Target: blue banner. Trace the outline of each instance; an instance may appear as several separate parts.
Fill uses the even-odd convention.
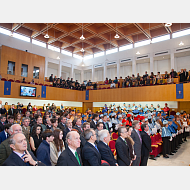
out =
[[[9,81],[4,81],[4,95],[11,95],[11,82]]]
[[[86,90],[86,93],[85,100],[89,100],[89,90]]]
[[[46,86],[42,86],[41,93],[41,98],[46,98]]]
[[[176,99],[183,99],[183,83],[179,84],[176,84]]]

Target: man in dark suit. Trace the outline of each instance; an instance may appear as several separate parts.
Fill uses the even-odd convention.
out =
[[[130,164],[129,152],[129,148],[125,139],[126,137],[127,139],[127,131],[126,127],[120,127],[118,130],[118,136],[119,136],[117,140],[116,141],[115,148],[116,146],[117,157],[117,161],[119,166],[129,166]]]
[[[8,124],[4,125],[4,129],[1,133],[0,131],[0,144],[9,137],[9,135],[8,131],[12,124]]]
[[[8,110],[8,115],[14,115],[14,109],[12,104],[11,106]]]
[[[4,130],[4,126],[6,121],[6,118],[3,114],[1,117],[0,115],[0,132]]]
[[[0,145],[0,165],[4,164],[3,163],[9,156],[12,152],[12,150],[9,145],[9,138],[7,138],[7,139],[3,141]],[[20,125],[19,124],[15,124],[11,126],[9,130],[9,134],[12,135],[16,133],[22,133],[22,129]],[[30,151],[31,151],[29,142],[28,141],[27,139],[27,150]]]
[[[9,142],[10,146],[13,151],[10,155],[5,161],[2,165],[5,166],[41,166],[45,165],[37,160],[37,159],[33,154],[32,152],[28,152],[27,149],[27,143],[25,135],[21,133],[15,133],[17,134],[13,134],[9,139]]]
[[[104,115],[103,118],[103,128],[108,130],[110,133],[109,123],[108,125],[107,119],[107,115]]]
[[[63,140],[66,146],[66,137],[67,133],[71,131],[72,129],[72,120],[71,119],[67,119],[66,122],[66,127],[63,132]]]
[[[57,164],[57,166],[82,166],[82,163],[80,151],[80,136],[77,131],[72,131],[68,133],[66,137],[66,141],[68,146],[65,149],[61,154],[58,159]]]
[[[172,78],[176,78],[177,77],[177,73],[178,72],[174,71],[174,69],[171,69],[171,70],[170,74]]]
[[[187,81],[188,75],[188,71],[187,73],[186,69],[183,70],[184,76],[184,81]]]
[[[147,124],[142,124],[141,127],[142,131],[141,132],[142,143],[141,156],[141,164],[139,165],[143,166],[147,166],[148,156],[149,158],[149,153],[152,152],[151,145],[151,139],[149,135],[147,133],[149,130],[149,128]]]
[[[84,122],[82,126],[83,132],[81,135],[80,133],[81,146],[80,144],[81,151],[84,146],[86,142],[86,139],[84,138],[84,132],[86,129],[90,129],[90,123],[88,122]]]
[[[98,134],[99,134],[99,142],[97,146],[99,151],[101,155],[101,159],[106,161],[108,162],[110,166],[118,166],[117,161],[116,161],[112,152],[109,146],[108,145],[108,144],[110,140],[110,133],[105,129],[101,130]]]
[[[51,74],[51,76],[49,78],[49,82],[53,82],[53,74]]]
[[[75,129],[80,133],[78,134],[82,134],[83,131],[81,125],[82,125],[81,120],[82,119],[78,118],[76,120],[75,126],[73,126],[73,129]]]
[[[90,123],[90,128],[93,128],[95,130],[96,129],[96,125],[99,120],[99,115],[95,113],[94,115],[93,113],[92,120]]]
[[[84,134],[84,138],[88,141],[85,144],[84,148],[83,146],[82,155],[83,165],[86,166],[100,166],[101,164],[101,155],[96,145],[94,144],[96,140],[96,135],[94,129],[90,129],[92,128],[85,130]]]
[[[66,117],[65,116],[61,116],[60,119],[60,123],[58,124],[58,128],[60,128],[63,132],[66,127]]]
[[[134,149],[136,156],[136,160],[133,161],[133,166],[139,166],[141,158],[141,152],[142,140],[139,129],[140,129],[139,121],[136,120],[132,122],[132,125],[133,129],[131,133],[131,137],[135,143],[134,145]]]

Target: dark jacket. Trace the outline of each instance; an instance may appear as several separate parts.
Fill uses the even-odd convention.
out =
[[[67,146],[66,148],[61,154],[58,159],[56,167],[57,166],[79,166],[79,164],[76,158],[69,148]],[[77,151],[81,165],[82,165],[81,155],[79,149],[77,149]]]
[[[151,145],[151,139],[149,135],[144,131],[141,131],[142,145],[141,152],[141,156],[149,156],[149,152],[152,152]]]
[[[0,144],[5,140],[6,140],[7,137],[6,136],[4,131],[0,132]]]
[[[43,140],[39,146],[36,153],[37,157],[37,159],[43,163],[48,166],[51,166],[50,157],[50,145],[47,141]]]
[[[135,130],[134,128],[131,133],[131,137],[135,143],[134,146],[134,150],[136,154],[137,157],[141,157],[141,147],[142,145],[139,137],[136,131]]]

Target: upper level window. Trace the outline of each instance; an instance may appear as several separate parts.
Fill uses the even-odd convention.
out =
[[[126,46],[119,47],[119,51],[127,50],[128,49],[132,49],[133,48],[133,44],[128,44],[130,45],[124,45]]]
[[[168,35],[159,36],[159,37],[152,38],[152,43],[154,43],[166,40],[170,39],[170,34],[166,34]]]
[[[13,33],[13,37],[14,37],[21,40],[28,42],[30,42],[30,38],[19,34],[17,33]]]
[[[34,65],[33,74],[33,78],[39,79],[39,67],[35,67]]]
[[[118,48],[113,48],[115,49],[111,49],[106,51],[106,55],[111,54],[117,52],[118,52]]]
[[[62,50],[61,49],[61,53],[65,55],[72,56],[72,53],[68,51]]]
[[[82,57],[78,55],[74,54],[73,55],[74,58],[82,59]]]
[[[51,45],[48,45],[48,49],[58,52],[60,52],[60,48],[55,47]]]
[[[21,69],[21,76],[26,77],[28,76],[28,65],[24,64],[22,64]]]
[[[8,60],[7,74],[14,75],[15,75],[15,62],[9,61]]]
[[[143,40],[145,41],[136,42],[134,45],[134,47],[138,47],[150,44],[150,40]]]
[[[104,56],[104,52],[102,52],[94,54],[94,58],[102,56]]]
[[[181,30],[183,31],[176,32],[172,34],[172,38],[176,38],[182,36],[189,35],[190,33],[190,29],[185,29],[187,30]]]
[[[46,43],[41,42],[34,39],[32,39],[32,43],[39,46],[46,48]]]
[[[5,35],[10,35],[12,33],[10,31],[3,28],[0,28],[0,33],[7,34]]]
[[[89,56],[85,56],[84,59],[85,60],[94,58],[93,57],[93,55],[87,55]]]

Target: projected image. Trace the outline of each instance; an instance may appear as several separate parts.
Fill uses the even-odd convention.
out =
[[[36,87],[30,87],[24,86],[20,86],[20,96],[27,96],[32,97],[36,97]]]

